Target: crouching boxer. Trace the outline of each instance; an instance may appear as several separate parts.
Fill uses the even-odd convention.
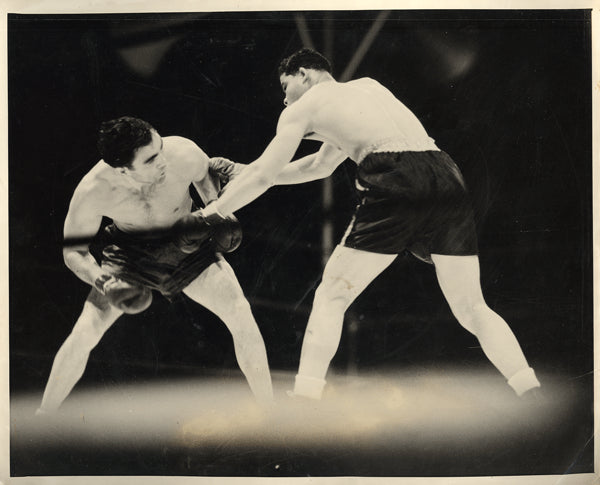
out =
[[[150,307],[153,291],[158,291],[169,299],[182,292],[217,315],[231,331],[237,362],[258,402],[269,403],[272,399],[272,386],[264,342],[247,301],[232,269],[221,254],[236,249],[242,239],[239,225],[234,217],[204,219],[202,210],[191,213],[193,203],[189,189],[192,183],[206,204],[217,197],[221,183],[236,175],[244,167],[222,158],[211,159],[191,140],[176,136],[162,137],[145,121],[128,116],[103,123],[99,131],[98,146],[102,159],[85,175],[74,191],[64,225],[65,246],[63,252],[66,266],[91,287],[80,316],[55,357],[38,414],[53,412],[60,406],[83,374],[90,353],[110,326],[124,313],[139,313]],[[103,216],[113,221],[105,228],[107,240],[99,263],[90,252],[90,242],[101,226]]]

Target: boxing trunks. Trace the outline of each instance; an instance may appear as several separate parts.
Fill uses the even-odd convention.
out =
[[[424,151],[376,152],[368,154],[358,165],[356,183],[360,201],[341,244],[347,247],[378,253],[395,254],[408,250],[421,259],[431,264],[431,254],[456,255],[477,255],[477,239],[473,213],[463,178],[457,166],[445,152],[437,150]]]
[[[101,266],[108,272],[127,282],[142,285],[152,290],[156,290],[162,293],[165,297],[170,298],[181,292],[187,286],[210,265],[218,260],[212,242],[208,239],[202,242],[197,250],[190,254],[183,253],[175,243],[167,240],[145,239],[128,234],[118,229],[113,223],[105,228],[105,240],[109,243],[102,249]]]

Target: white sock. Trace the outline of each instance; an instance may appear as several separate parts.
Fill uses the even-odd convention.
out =
[[[296,375],[295,378],[294,394],[297,395],[314,399],[319,400],[321,399],[322,393],[326,382],[324,379],[320,379],[308,376]]]
[[[508,384],[511,386],[518,396],[520,396],[527,391],[533,388],[541,386],[538,380],[535,375],[534,370],[530,367],[522,369],[516,373],[508,380]]]

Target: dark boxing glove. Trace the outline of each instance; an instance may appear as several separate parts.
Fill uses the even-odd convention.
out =
[[[112,275],[103,275],[96,279],[95,286],[99,292],[107,297],[109,303],[125,313],[132,314],[140,313],[149,307],[152,301],[152,293],[148,288],[126,282]]]
[[[200,247],[201,243],[208,239],[212,241],[215,251],[227,253],[231,252],[238,248],[241,243],[242,237],[242,231],[239,222],[235,216],[223,216],[213,208],[217,207],[210,203],[205,209],[200,209],[182,217],[174,224],[173,229],[175,239],[175,243],[181,251],[187,254],[193,253]]]
[[[214,231],[212,237],[216,252],[231,253],[240,246],[242,239],[242,231],[240,223],[234,215],[231,215],[214,224]]]
[[[191,254],[199,248],[202,242],[210,238],[213,231],[211,227],[205,220],[200,211],[195,211],[182,217],[174,224],[172,229],[173,237],[175,243],[181,251],[187,254]]]
[[[241,243],[242,239],[242,231],[241,226],[238,220],[233,214],[225,216],[219,212],[216,203],[211,202],[201,211],[206,222],[213,227],[212,241],[217,252],[230,253],[237,249]]]

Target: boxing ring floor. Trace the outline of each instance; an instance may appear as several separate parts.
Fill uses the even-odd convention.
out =
[[[22,393],[11,397],[11,476],[80,475],[256,476],[266,477],[329,476],[458,476],[587,473],[593,461],[591,376],[573,380],[557,375],[540,375],[545,387],[545,400],[531,403],[519,401],[495,369],[418,368],[363,374],[359,376],[332,375],[322,402],[291,399],[287,394],[293,383],[293,372],[273,372],[275,403],[268,411],[256,406],[244,379],[237,373],[226,379],[194,376],[75,389],[55,417],[33,417],[41,396]],[[582,426],[582,416],[589,415],[590,427]]]

